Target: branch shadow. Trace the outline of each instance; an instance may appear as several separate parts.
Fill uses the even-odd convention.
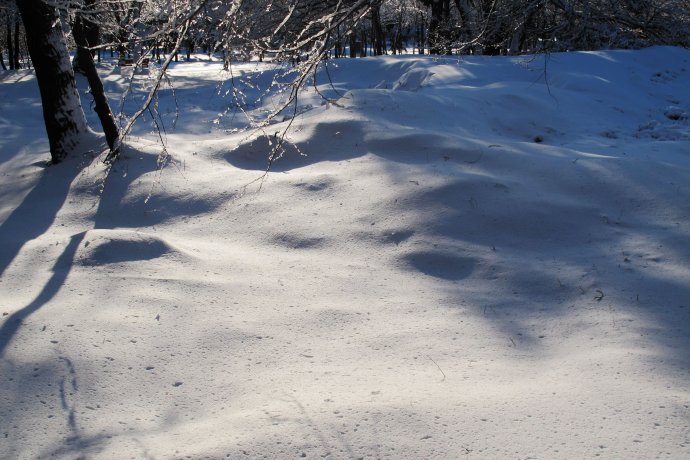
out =
[[[3,417],[3,431],[4,443],[0,449],[0,454],[8,458],[18,458],[26,456],[27,452],[17,452],[22,437],[29,435],[21,427],[40,418],[45,420],[59,432],[62,439],[61,446],[55,447],[51,445],[54,441],[49,437],[30,441],[35,450],[41,452],[36,458],[54,457],[58,456],[62,457],[83,458],[85,454],[97,454],[110,437],[108,433],[103,433],[93,436],[84,436],[80,427],[75,406],[71,400],[79,391],[77,372],[70,358],[61,354],[56,360],[16,363],[11,360],[3,360],[2,366],[7,375],[11,375],[0,391],[3,395],[0,411]]]
[[[628,327],[638,330],[657,347],[653,360],[660,358],[677,373],[690,368],[690,286],[681,279],[690,264],[690,232],[683,219],[690,209],[686,201],[669,192],[668,183],[689,183],[690,170],[679,164],[662,168],[665,173],[651,179],[643,158],[580,159],[576,164],[569,158],[543,158],[532,165],[527,162],[517,170],[510,169],[515,162],[501,157],[513,155],[540,157],[542,153],[525,144],[486,153],[478,164],[469,165],[435,160],[447,170],[458,168],[443,186],[422,187],[401,198],[417,217],[414,232],[439,245],[422,253],[425,264],[415,263],[415,253],[407,254],[406,270],[434,278],[452,305],[460,302],[472,291],[481,315],[496,326],[497,330],[523,347],[537,353],[549,346],[549,331],[545,329],[551,320],[558,322],[575,310],[596,312],[590,318],[609,318],[614,333],[621,334]],[[467,266],[466,257],[474,261],[475,269],[465,277],[452,278]],[[606,180],[601,179],[602,171],[606,171]],[[539,190],[549,191],[541,197]]]
[[[0,226],[0,241],[4,241],[0,249],[0,277],[6,271],[27,243],[46,233],[53,224],[58,213],[66,201],[72,182],[80,173],[82,165],[77,161],[66,161],[66,162],[48,167],[44,170],[38,182],[21,203]],[[70,270],[75,251],[85,234],[81,233],[71,237],[68,245],[52,267],[53,274],[34,301],[9,316],[0,327],[0,357],[4,356],[5,350],[24,320],[55,296],[64,282]]]
[[[475,282],[494,283],[496,289],[475,296],[482,301],[478,311],[503,334],[536,351],[547,345],[542,332],[529,323],[537,316],[544,320],[556,319],[569,314],[569,306],[602,311],[612,310],[611,318],[628,315],[641,319],[666,362],[678,369],[690,369],[690,355],[684,352],[690,345],[690,287],[678,277],[690,264],[690,233],[683,221],[690,208],[675,194],[667,184],[687,184],[690,180],[687,161],[679,157],[654,160],[658,169],[648,170],[646,153],[602,155],[508,140],[488,145],[464,136],[401,125],[395,130],[408,132],[403,136],[372,132],[368,125],[357,119],[326,120],[308,134],[309,144],[286,144],[270,167],[271,172],[287,172],[324,162],[339,162],[370,155],[388,160],[383,172],[394,184],[414,183],[397,200],[400,214],[417,216],[409,226],[398,230],[414,236],[417,247],[414,251],[401,248],[400,260],[392,261],[414,276],[423,276],[436,281],[452,303],[466,297],[465,287]],[[224,154],[224,159],[237,168],[259,172],[266,170],[275,142],[270,136],[257,136]],[[429,186],[419,177],[410,175],[409,165],[417,166],[415,174],[444,178],[441,184]]]
[[[51,395],[42,401],[56,401],[51,410],[48,423],[59,423],[68,431],[59,439],[40,444],[40,457],[65,457],[84,458],[89,455],[97,455],[117,433],[102,433],[87,435],[78,418],[79,411],[74,398],[79,391],[78,372],[70,358],[61,354],[56,360],[35,363],[15,362],[8,354],[13,340],[27,318],[47,305],[58,295],[78,260],[91,230],[85,230],[72,235],[51,269],[51,276],[31,302],[5,318],[0,327],[0,368],[13,384],[1,388],[0,408],[6,433],[0,435],[10,439],[4,448],[0,449],[0,456],[12,452],[12,444],[23,445],[20,428],[35,413],[39,413],[46,408],[36,395],[49,391]],[[168,195],[152,199],[149,204],[161,210],[149,219],[142,219],[148,205],[127,195],[131,185],[143,176],[158,169],[157,157],[128,147],[124,159],[109,170],[104,180],[104,189],[93,215],[94,229],[112,229],[118,227],[152,225],[185,212],[204,212],[212,208],[210,204],[198,203],[190,209],[179,205],[180,198]],[[68,162],[45,170],[37,184],[20,205],[0,227],[0,238],[6,241],[1,250],[3,272],[11,265],[28,242],[51,231],[55,218],[71,193],[69,188],[84,166]],[[114,252],[117,261],[125,261],[121,243],[106,248]],[[132,255],[132,251],[124,251],[138,260],[156,256],[156,250]],[[64,416],[55,419],[58,411]]]
[[[80,169],[75,162],[65,162],[61,164],[46,167],[37,183],[21,203],[0,226],[0,240],[4,242],[0,249],[0,277],[4,273],[26,243],[42,235],[51,227],[57,214],[64,204],[73,180],[80,174]]]
[[[83,240],[86,232],[82,232],[72,236],[68,244],[62,254],[58,258],[52,268],[53,273],[41,291],[33,301],[24,307],[10,315],[0,327],[0,357],[4,356],[7,347],[25,319],[38,310],[51,300],[60,290],[64,283],[71,269],[75,254],[79,246]]]
[[[192,199],[170,195],[154,196],[147,202],[142,199],[127,200],[126,196],[131,184],[146,174],[159,169],[156,155],[128,148],[126,157],[137,158],[132,160],[125,158],[111,168],[104,180],[105,186],[98,202],[93,221],[95,229],[110,229],[118,227],[136,227],[144,225],[154,225],[170,218],[207,212],[213,208],[213,204],[203,199]],[[0,250],[0,276],[4,273],[26,244],[49,231],[58,213],[66,201],[73,180],[79,175],[83,166],[74,161],[47,168],[34,188],[0,227],[0,240],[4,242]],[[4,356],[6,350],[24,320],[47,304],[60,291],[72,268],[78,250],[89,230],[71,236],[69,242],[52,267],[52,275],[32,302],[7,317],[0,327],[0,357]],[[121,246],[115,245],[109,249],[117,252]],[[141,257],[155,255],[149,251]]]

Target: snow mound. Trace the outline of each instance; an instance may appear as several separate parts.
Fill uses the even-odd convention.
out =
[[[495,133],[508,138],[526,141],[534,141],[539,143],[559,137],[559,127],[566,127],[568,122],[553,103],[543,98],[525,94],[512,94],[500,90],[488,96],[488,100],[491,105],[492,113],[487,118],[488,124]]]
[[[604,93],[605,91],[610,90],[611,81],[608,80],[600,76],[579,72],[571,72],[561,74],[554,78],[555,81],[549,81],[550,86],[555,89],[558,89],[589,94],[593,93]]]
[[[267,170],[270,166],[273,171],[277,168],[295,167],[307,162],[304,156],[295,145],[288,142],[280,143],[279,138],[280,132],[276,132],[275,135],[261,135],[243,143],[226,154],[225,159],[234,166],[243,169],[263,171],[261,170]]]
[[[183,259],[190,257],[160,237],[150,234],[126,230],[92,230],[87,232],[77,253],[78,264],[85,266],[95,266],[142,261],[147,261],[164,257]]]
[[[392,90],[395,91],[406,91],[413,92],[417,91],[427,84],[434,73],[426,68],[412,68],[403,74],[393,85]]]
[[[226,152],[223,156],[226,161],[237,168],[249,170],[262,171],[269,169],[274,172],[283,172],[307,166],[322,161],[340,161],[362,153],[362,143],[366,130],[365,123],[360,120],[349,119],[343,116],[332,118],[323,117],[322,111],[310,115],[319,122],[311,123],[298,132],[293,133],[280,144],[281,131],[277,131],[272,135],[263,134],[241,143],[233,150]]]

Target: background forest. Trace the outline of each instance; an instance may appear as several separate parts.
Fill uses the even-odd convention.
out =
[[[227,52],[242,58],[255,57],[309,31],[307,25],[326,20],[338,9],[353,8],[352,20],[334,27],[329,36],[328,48],[332,57],[370,55],[401,52],[430,52],[488,54],[515,54],[546,51],[563,51],[642,47],[657,44],[688,46],[690,6],[687,0],[424,0],[313,1],[305,0],[217,1],[102,1],[94,0],[65,2],[57,1],[46,2],[61,9],[66,24],[73,24],[76,12],[89,17],[89,44],[100,53],[114,48],[122,53],[135,52],[144,40],[156,57],[174,43],[179,32],[177,28],[166,27],[182,12],[202,5],[185,34],[183,49],[203,48],[207,52]],[[28,65],[23,26],[13,1],[3,0],[0,4],[0,47],[3,69]]]

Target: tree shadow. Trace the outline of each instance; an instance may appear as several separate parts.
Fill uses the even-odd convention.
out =
[[[668,192],[667,183],[689,183],[690,169],[667,165],[659,176],[651,179],[643,158],[618,157],[591,159],[571,153],[581,161],[559,157],[545,158],[542,152],[526,144],[515,144],[505,149],[487,150],[483,158],[471,165],[436,159],[437,167],[455,171],[442,186],[421,187],[398,199],[418,216],[412,230],[440,246],[424,253],[426,261],[434,261],[434,271],[426,265],[411,264],[414,272],[434,277],[452,304],[467,298],[467,290],[472,291],[480,314],[520,345],[538,351],[547,346],[545,326],[553,320],[559,321],[576,310],[598,312],[591,317],[606,318],[613,332],[619,334],[636,327],[658,347],[658,355],[676,370],[690,369],[690,285],[682,279],[690,261],[690,232],[684,222],[688,209],[687,202]],[[515,160],[504,161],[506,155],[542,157],[534,163],[527,162],[514,171]],[[465,278],[452,276],[466,268],[468,255],[477,261],[475,271]]]
[[[84,237],[87,232],[82,232],[72,236],[66,247],[53,266],[51,276],[35,299],[32,302],[8,316],[0,328],[0,358],[4,356],[5,351],[7,347],[25,319],[38,310],[51,300],[60,290],[64,283],[72,267],[75,254]]]
[[[146,174],[157,170],[159,166],[155,155],[129,148],[126,155],[136,160],[123,159],[110,169],[105,179],[105,185],[94,215],[94,229],[108,229],[118,227],[135,227],[160,223],[169,218],[208,212],[213,206],[206,200],[189,200],[171,195],[153,198],[145,203],[143,199],[125,200],[129,186]],[[84,164],[77,161],[68,161],[45,169],[37,184],[19,205],[0,226],[0,240],[4,241],[0,249],[0,276],[6,271],[27,243],[49,232],[59,211],[64,205],[74,180],[84,168]],[[7,347],[25,319],[48,303],[61,289],[73,266],[76,253],[88,230],[73,235],[51,269],[52,275],[32,302],[8,316],[0,327],[0,357],[4,355]]]
[[[0,277],[4,273],[26,243],[44,234],[52,225],[58,213],[66,201],[72,182],[80,173],[84,165],[77,161],[66,161],[60,164],[47,166],[41,173],[41,177],[19,206],[14,210],[0,226],[0,240],[4,242],[0,249]]]
[[[683,223],[689,207],[664,185],[690,183],[690,170],[665,158],[658,161],[659,170],[646,171],[647,156],[615,153],[604,155],[505,139],[492,144],[470,140],[464,134],[442,133],[402,125],[395,128],[408,134],[401,136],[373,132],[361,119],[329,119],[316,125],[308,135],[309,143],[286,143],[270,166],[268,158],[274,148],[276,139],[263,135],[248,140],[223,156],[231,165],[244,170],[281,172],[292,171],[322,162],[341,162],[371,154],[389,161],[383,172],[396,184],[410,183],[409,193],[396,200],[401,215],[416,216],[416,221],[401,230],[429,243],[412,251],[402,246],[401,255],[394,263],[414,276],[424,276],[441,283],[438,288],[459,304],[466,295],[465,288],[478,282],[494,284],[495,288],[477,296],[479,313],[517,343],[537,350],[546,345],[545,332],[531,325],[539,318],[545,322],[569,315],[572,306],[605,313],[619,331],[625,325],[619,317],[631,316],[639,319],[668,362],[681,369],[690,368],[690,355],[684,352],[690,345],[690,286],[679,277],[690,260],[690,233]],[[429,187],[421,177],[429,173],[443,182]]]
[[[19,205],[0,226],[0,240],[4,242],[0,248],[0,277],[7,270],[26,244],[49,231],[66,200],[72,183],[82,170],[84,164],[75,158],[56,165],[52,165],[44,169],[38,182]],[[5,349],[25,319],[44,305],[57,294],[70,271],[74,255],[84,236],[84,232],[72,236],[64,251],[56,260],[52,268],[52,275],[37,297],[29,304],[8,316],[0,327],[0,357],[4,356]]]
[[[44,418],[58,431],[63,433],[61,446],[57,447],[52,446],[52,441],[49,437],[31,442],[36,450],[41,452],[37,457],[71,456],[77,458],[83,458],[84,453],[97,454],[110,437],[106,432],[93,436],[85,436],[79,424],[78,414],[72,399],[80,391],[77,372],[70,358],[61,354],[56,360],[36,362],[15,363],[11,360],[4,360],[1,364],[5,374],[11,376],[3,385],[4,396],[0,405],[0,411],[3,415],[3,447],[0,451],[9,458],[23,457],[27,452],[16,452],[15,444],[21,444],[21,438],[28,435],[19,427],[38,417]]]
[[[23,444],[16,428],[27,422],[24,418],[45,407],[34,396],[46,391],[53,392],[42,400],[57,400],[49,419],[62,413],[61,422],[68,430],[59,443],[41,447],[40,457],[72,457],[81,458],[85,455],[98,455],[116,433],[102,433],[87,435],[78,419],[78,411],[73,396],[79,392],[78,371],[70,358],[60,354],[56,362],[16,363],[8,355],[9,348],[25,320],[45,306],[58,295],[75,265],[77,257],[91,231],[87,229],[70,236],[69,241],[53,264],[50,276],[33,301],[6,317],[0,327],[0,364],[3,374],[10,377],[11,385],[5,386],[3,392],[7,393],[0,404],[0,411],[3,415],[3,425],[8,427],[3,435],[9,439],[3,452],[11,452],[11,443]],[[93,216],[94,230],[151,225],[188,213],[201,213],[212,209],[211,203],[201,202],[191,207],[179,206],[183,198],[169,194],[149,200],[148,204],[127,196],[132,184],[146,174],[159,170],[157,156],[127,147],[122,160],[112,167],[104,179],[104,188]],[[5,241],[0,252],[3,271],[7,270],[28,242],[50,232],[56,217],[64,205],[75,179],[83,170],[84,166],[75,161],[68,161],[45,170],[35,187],[0,227],[0,237]],[[141,253],[140,247],[127,247],[128,241],[114,241],[111,245],[96,248],[96,252],[109,250],[106,260],[113,261],[139,260],[158,257],[164,248],[157,246],[157,240],[151,240],[155,243],[150,251]],[[161,212],[146,213],[147,206],[153,206]]]

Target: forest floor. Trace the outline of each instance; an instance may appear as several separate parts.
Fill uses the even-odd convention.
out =
[[[122,159],[109,171],[92,151],[50,167],[36,81],[29,70],[0,75],[0,458],[543,458],[687,458],[690,445],[690,50],[652,48],[635,51],[582,52],[542,56],[441,58],[406,56],[329,61],[316,80],[322,96],[306,87],[281,155],[266,175],[267,158],[289,118],[260,131],[243,130],[248,122],[225,93],[243,92],[245,112],[257,114],[278,104],[284,93],[265,93],[274,69],[268,64],[245,63],[233,67],[234,90],[218,62],[179,62],[169,72],[175,90],[163,89],[156,104],[165,125],[166,152],[162,152],[153,120],[143,120],[129,139]],[[114,108],[127,87],[127,72],[105,64],[100,67]],[[133,91],[124,107],[134,107],[148,83],[144,75],[135,75]],[[85,91],[81,96],[93,127],[98,126]]]

